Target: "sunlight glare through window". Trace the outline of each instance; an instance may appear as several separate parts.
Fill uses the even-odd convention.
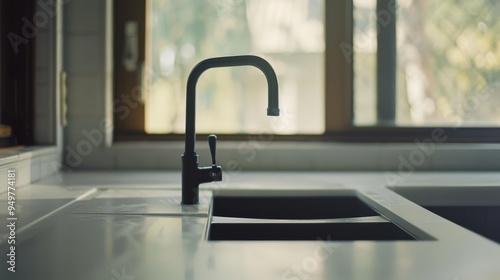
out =
[[[220,0],[200,1],[152,0],[152,13],[149,19],[151,26],[151,43],[148,47],[151,54],[150,82],[146,105],[146,132],[151,133],[183,133],[185,117],[185,88],[188,75],[194,65],[205,58],[238,54],[255,54],[266,58],[276,70],[280,85],[280,104],[282,115],[278,119],[266,116],[267,102],[267,85],[261,72],[251,67],[244,67],[224,69],[212,69],[203,74],[197,88],[197,133],[265,133],[288,134],[319,134],[324,132],[324,47],[323,0]]]

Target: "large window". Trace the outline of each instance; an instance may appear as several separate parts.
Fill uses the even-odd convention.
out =
[[[500,72],[500,49],[497,45],[500,23],[496,16],[500,6],[491,1],[352,0],[338,1],[310,0],[148,0],[144,1],[122,0],[115,12],[115,109],[123,108],[115,116],[115,140],[181,139],[184,130],[185,86],[189,72],[197,62],[208,57],[250,53],[263,56],[274,66],[280,81],[280,100],[283,114],[278,120],[265,116],[266,100],[265,80],[258,70],[250,68],[213,69],[203,75],[198,85],[197,110],[197,130],[200,134],[212,132],[226,134],[225,139],[238,139],[249,134],[272,133],[282,140],[406,141],[430,138],[436,127],[442,129],[450,142],[498,141],[500,118]],[[130,93],[137,103],[125,110],[123,97]]]
[[[396,6],[394,1],[354,0],[354,124],[359,125],[377,125],[381,120],[377,116],[377,102],[385,101],[378,96],[393,96],[396,102],[388,102],[389,106],[394,103],[394,118],[389,124],[401,126],[500,126],[500,49],[499,42],[500,21],[497,16],[500,11],[500,3],[496,1],[481,0],[475,1],[449,0],[434,1],[398,0]],[[394,90],[394,93],[377,93],[377,84],[380,80],[393,81],[395,86],[385,90]],[[391,48],[392,43],[396,48],[397,52],[377,58],[378,48]],[[386,64],[395,60],[395,67]],[[390,28],[396,18],[395,30]],[[377,63],[384,64],[382,68],[377,68]],[[387,41],[376,43],[383,37]]]
[[[203,133],[217,132],[226,133],[259,133],[263,131],[285,134],[319,134],[324,132],[324,94],[323,77],[324,45],[323,2],[318,0],[239,0],[201,1],[151,0],[151,39],[150,44],[152,75],[151,86],[145,100],[145,130],[149,133],[184,133],[185,84],[190,70],[200,61],[209,57],[251,53],[263,56],[274,66],[279,78],[283,125],[275,125],[276,120],[266,116],[267,100],[267,85],[261,72],[254,68],[212,69],[201,77],[197,91],[197,131]]]
[[[118,61],[114,66],[133,79],[139,74],[143,77],[135,83],[142,85],[141,101],[143,108],[129,108],[145,116],[141,121],[142,126],[135,125],[135,132],[149,134],[183,134],[185,124],[185,95],[187,78],[192,68],[202,60],[210,57],[252,53],[262,56],[273,65],[278,76],[280,85],[281,114],[279,118],[266,117],[267,99],[267,85],[264,77],[260,71],[251,67],[212,69],[202,75],[197,88],[197,133],[251,134],[267,133],[278,134],[321,134],[325,131],[324,116],[324,9],[322,0],[191,0],[187,1],[167,0],[145,0],[143,11],[147,13],[144,36],[145,48],[142,62],[139,57],[130,56],[130,66],[121,61],[126,53],[122,48],[134,51],[132,37],[134,24],[141,25],[138,18],[123,19],[122,4],[116,8],[118,23],[115,36],[130,32],[123,42],[117,45]],[[126,93],[129,88],[122,88],[124,79],[120,78],[118,88]]]

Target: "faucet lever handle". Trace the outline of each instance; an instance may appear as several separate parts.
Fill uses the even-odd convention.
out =
[[[212,134],[208,136],[209,147],[210,149],[212,160],[212,165],[215,166],[216,166],[216,150],[217,136],[214,134]]]

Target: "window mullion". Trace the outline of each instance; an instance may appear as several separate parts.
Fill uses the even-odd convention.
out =
[[[396,14],[391,12],[390,6],[394,4],[394,0],[377,0],[377,6],[376,10],[377,16],[377,26],[378,30],[377,43],[377,121],[378,125],[394,125],[396,118],[396,77],[397,57],[396,34]]]
[[[345,0],[343,1],[325,1],[325,119],[325,130],[327,134],[332,132],[346,130],[352,126],[353,106],[353,100],[352,96],[353,92],[353,52],[354,48],[353,43],[353,5],[352,0]]]

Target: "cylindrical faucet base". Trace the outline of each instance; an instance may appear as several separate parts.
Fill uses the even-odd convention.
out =
[[[196,177],[198,166],[198,154],[192,155],[182,155],[182,204],[188,205],[199,204],[199,182]]]

